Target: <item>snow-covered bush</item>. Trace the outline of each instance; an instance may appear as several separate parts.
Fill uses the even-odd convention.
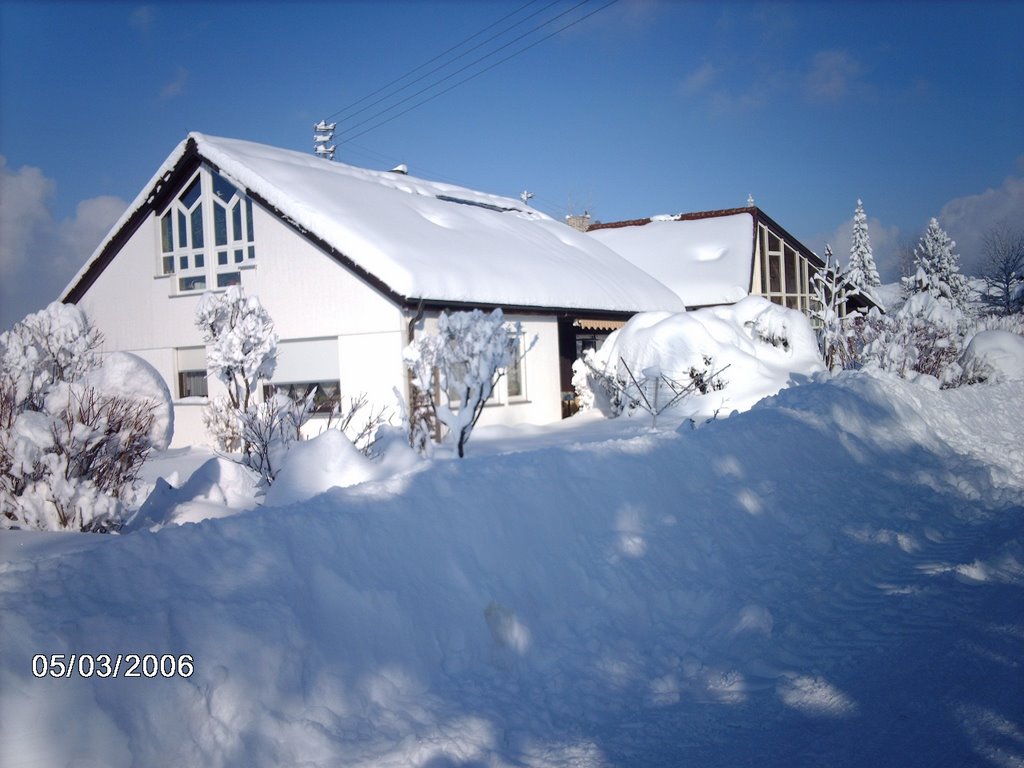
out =
[[[0,527],[20,527],[44,530],[112,531],[120,527],[139,472],[151,449],[167,448],[174,428],[170,395],[159,374],[139,358],[119,352],[101,361],[97,351],[102,338],[79,307],[55,303],[28,317],[0,336]]]
[[[619,358],[619,365],[612,370],[601,370],[595,364],[593,350],[587,350],[582,358],[576,362],[583,364],[576,373],[586,371],[580,385],[591,391],[586,401],[594,403],[593,388],[598,387],[610,415],[617,416],[627,409],[630,413],[641,409],[652,416],[652,428],[656,428],[658,415],[674,408],[683,398],[696,393],[703,394],[724,389],[727,383],[722,374],[728,365],[716,369],[713,359],[709,356],[703,356],[702,367],[692,366],[679,378],[668,375],[656,366],[649,366],[638,373],[633,371],[624,359]]]
[[[865,316],[855,316],[851,327],[852,333],[849,343],[850,358],[844,367],[884,370],[910,380],[922,375],[935,378],[944,389],[983,381],[1006,379],[1005,372],[1014,370],[1012,362],[1004,366],[999,360],[1012,360],[1017,344],[1013,339],[1024,339],[1024,315],[971,317],[960,310],[946,297],[936,297],[926,291],[911,295],[896,312],[883,316],[874,309]],[[984,337],[972,351],[967,351],[977,337]]]
[[[922,374],[937,379],[943,387],[957,386],[962,371],[958,362],[965,328],[968,322],[961,311],[945,298],[937,298],[927,291],[911,295],[897,312],[883,316],[874,308],[866,316],[854,318],[849,367],[884,370],[906,378],[914,378]]]
[[[793,374],[809,375],[823,369],[813,331],[803,313],[776,305],[760,297],[748,297],[734,305],[679,313],[653,312],[637,314],[607,338],[598,350],[588,352],[573,365],[573,383],[582,408],[595,408],[610,418],[644,409],[643,400],[635,390],[643,389],[648,402],[653,403],[651,387],[657,379],[667,395],[660,403],[669,401],[675,394],[663,376],[686,387],[692,383],[694,387],[670,405],[675,414],[701,421],[735,410],[747,410],[758,400],[776,393],[790,382]],[[637,380],[634,386],[630,372]]]
[[[249,453],[240,419],[254,403],[254,397],[259,381],[269,379],[275,368],[278,337],[269,314],[262,306],[257,297],[246,297],[240,286],[233,286],[223,293],[207,292],[201,299],[197,308],[195,322],[205,342],[208,370],[227,387],[226,397],[211,399],[204,417],[207,428],[222,450]]]
[[[522,333],[521,324],[506,327],[501,309],[495,309],[489,315],[478,310],[440,314],[437,323],[437,333],[426,335],[414,341],[404,350],[403,357],[406,366],[412,374],[415,396],[423,402],[430,414],[446,427],[448,438],[455,442],[459,457],[463,457],[466,443],[504,369],[513,363],[519,355],[519,337]],[[415,446],[417,434],[411,436]]]
[[[960,364],[963,369],[962,384],[986,383],[999,383],[1005,381],[1024,380],[1024,336],[1001,330],[986,330],[975,334],[964,350],[960,358]]]
[[[334,399],[327,425],[327,429],[335,429],[344,433],[355,446],[364,456],[371,457],[375,455],[374,447],[380,430],[391,423],[391,411],[385,406],[373,406],[365,392],[355,396],[339,395]]]
[[[292,443],[300,439],[301,426],[308,417],[312,405],[313,393],[300,401],[296,401],[286,395],[277,393],[270,396],[262,402],[254,404],[237,416],[241,429],[240,440],[246,447],[243,463],[258,473],[267,485],[272,484]]]
[[[812,289],[815,299],[812,315],[820,352],[827,368],[831,370],[845,368],[849,361],[849,339],[851,335],[850,324],[846,317],[845,309],[848,296],[859,293],[859,288],[847,284],[841,271],[834,262],[830,246],[826,245],[825,267],[812,274]]]

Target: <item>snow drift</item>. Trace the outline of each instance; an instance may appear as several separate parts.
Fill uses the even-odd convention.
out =
[[[831,381],[790,388],[746,413],[694,432],[651,433],[625,440],[574,441],[562,447],[431,463],[399,480],[332,490],[300,504],[122,536],[71,536],[18,531],[0,534],[1,751],[14,765],[395,766],[564,766],[1015,765],[1022,760],[1019,651],[1024,570],[1024,461],[1019,413],[1024,382],[934,391],[896,379],[844,374]],[[31,658],[37,653],[190,654],[196,663],[190,678],[35,678]]]

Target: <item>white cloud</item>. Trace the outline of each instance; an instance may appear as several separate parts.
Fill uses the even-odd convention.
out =
[[[174,78],[162,87],[159,97],[161,101],[167,101],[179,95],[183,92],[189,76],[189,71],[183,67],[179,67]]]
[[[32,241],[51,219],[46,207],[55,187],[54,181],[46,178],[38,167],[25,166],[14,173],[7,168],[6,158],[0,156],[0,242],[0,276],[6,277],[11,272],[21,267],[28,254]]]
[[[847,96],[856,84],[862,72],[861,64],[846,51],[836,50],[825,50],[817,52],[811,61],[811,68],[804,78],[805,92],[812,101],[832,103],[840,101]]]
[[[26,315],[57,299],[66,284],[94,250],[128,205],[117,197],[105,196],[88,199],[78,204],[74,217],[56,221],[50,205],[56,184],[38,168],[25,166],[15,170],[8,168],[5,158],[0,154],[0,330],[5,330]]]
[[[155,8],[150,5],[145,5],[137,8],[133,11],[130,17],[131,24],[140,30],[145,33],[149,32],[153,25],[155,18]]]
[[[961,272],[970,275],[977,275],[983,262],[982,242],[986,233],[995,226],[1004,222],[1014,226],[1021,226],[1020,221],[1021,214],[1024,210],[1024,178],[1008,177],[999,188],[991,188],[980,194],[957,198],[945,204],[937,217],[941,225],[957,244],[956,251],[960,256]]]
[[[704,63],[685,77],[680,85],[680,92],[685,96],[692,96],[697,94],[706,89],[713,81],[718,73],[718,69],[709,63]]]

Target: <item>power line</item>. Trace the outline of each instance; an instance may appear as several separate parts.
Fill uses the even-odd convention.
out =
[[[339,141],[347,141],[357,138],[394,120],[471,80],[520,55],[556,35],[576,25],[616,3],[619,0],[609,0],[609,2],[550,33],[519,50],[497,61],[442,90],[416,103],[396,114],[348,137],[339,137]],[[590,0],[585,0],[551,20],[528,32],[489,54],[465,66],[434,84],[417,92],[375,115],[347,129],[351,131],[369,122],[413,98],[435,87],[446,80],[487,58],[549,23],[584,4]]]
[[[349,119],[377,105],[470,54],[532,18],[542,13],[552,6],[557,4],[561,0],[553,0],[549,4],[502,30],[455,57],[437,66],[415,79],[383,96],[342,119]],[[530,2],[481,30],[417,67],[331,115],[328,119],[336,117],[398,83],[477,37],[497,25],[505,21],[536,2],[538,0],[530,0]]]
[[[592,0],[583,0],[548,20],[534,27],[501,46],[448,74],[431,84],[401,99],[395,103],[360,121],[340,131],[339,141],[345,140],[343,135],[371,122],[391,111],[445,82],[518,42],[528,36],[577,9]],[[539,40],[536,44],[545,40],[572,25],[570,24]],[[468,78],[455,84],[458,85],[472,78]],[[487,67],[479,73],[485,72],[492,67]],[[395,117],[405,114],[407,110],[400,113]],[[353,138],[363,134],[359,133],[349,138]],[[450,88],[437,94],[446,93]],[[502,64],[507,58],[497,62]],[[584,16],[578,22],[588,17]],[[419,103],[426,103],[428,99]]]

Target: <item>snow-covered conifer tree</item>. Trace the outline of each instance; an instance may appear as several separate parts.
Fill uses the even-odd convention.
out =
[[[937,219],[933,217],[930,221],[927,229],[914,250],[915,275],[903,279],[904,293],[908,296],[918,293],[928,293],[934,297],[948,301],[951,306],[961,311],[965,310],[970,295],[966,279],[959,271],[959,257],[954,251],[955,243],[940,226]]]
[[[849,265],[846,274],[847,280],[854,286],[861,290],[874,288],[880,285],[880,279],[874,260],[868,231],[867,218],[864,211],[862,201],[858,199],[853,222]]]

